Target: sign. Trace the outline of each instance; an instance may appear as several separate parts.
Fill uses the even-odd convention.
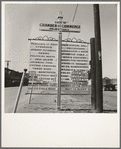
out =
[[[32,83],[33,85],[33,89],[32,93],[53,93],[57,94],[58,71],[57,63],[58,63],[57,47],[58,43],[55,39],[55,41],[51,41],[50,42],[49,37],[47,41],[43,40],[31,40],[30,51],[30,55],[29,74],[30,78],[29,79],[29,89],[28,93],[30,93],[32,88]],[[62,49],[61,70],[61,90],[62,90],[61,94],[65,93],[74,94],[74,93],[78,94],[85,93],[85,95],[88,91],[88,72],[89,68],[88,55],[88,44],[86,43],[80,43],[74,42],[62,41]]]
[[[88,47],[87,43],[79,43],[67,42],[66,44],[62,43],[62,55],[61,72],[61,83],[62,91],[69,92],[69,94],[77,94],[84,93],[88,92],[88,71],[89,67],[88,56]]]
[[[42,23],[39,24],[39,30],[42,31],[57,31],[61,29],[63,33],[64,32],[71,32],[80,33],[80,25],[76,25],[72,22],[73,23],[69,24],[66,22],[61,22],[57,21],[59,22],[56,21],[54,24]]]
[[[31,42],[30,49],[30,55],[29,72],[29,84],[28,93],[31,93],[32,88],[33,89],[32,93],[40,93],[44,90],[53,90],[57,92],[56,90],[57,82],[57,78],[56,80],[57,74],[56,75],[57,69],[57,43],[54,42],[56,41],[51,41],[39,40],[41,41],[36,40],[32,40]]]

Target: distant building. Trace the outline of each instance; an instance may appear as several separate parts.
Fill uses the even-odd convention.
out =
[[[19,86],[20,84],[21,79],[22,75],[23,74],[19,72],[11,69],[5,68],[5,87]],[[28,85],[28,73],[26,73],[23,85]]]
[[[116,92],[117,88],[117,78],[109,79],[111,78],[105,77],[102,79],[103,83],[103,90],[108,91],[114,91],[115,90]]]

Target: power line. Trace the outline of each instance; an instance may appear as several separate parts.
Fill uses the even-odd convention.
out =
[[[78,3],[75,10],[75,11],[72,22],[74,21],[76,14],[78,6]]]
[[[73,23],[76,15],[76,14],[78,6],[78,5],[77,3],[76,8],[74,14],[72,21]],[[69,31],[67,39],[69,38],[70,33]]]

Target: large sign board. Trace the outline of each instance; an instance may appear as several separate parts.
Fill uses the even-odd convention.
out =
[[[58,57],[57,52],[58,54],[58,42],[56,41],[35,40],[31,40],[30,45],[30,53],[29,74],[29,82],[28,93],[30,93],[32,89],[32,93],[45,93],[49,94],[53,93],[57,94],[58,71]],[[61,94],[66,94],[64,93],[71,94],[69,93],[74,94],[87,93],[88,91],[88,72],[89,68],[88,51],[88,44],[86,43],[68,42],[63,41],[62,44],[61,68],[61,90],[62,90]]]

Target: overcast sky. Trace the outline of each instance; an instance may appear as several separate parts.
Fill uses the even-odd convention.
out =
[[[11,62],[9,66],[10,69],[13,69],[17,71],[21,71],[25,68],[29,69],[29,43],[28,38],[35,38],[39,36],[43,36],[46,35],[54,37],[55,37],[57,40],[58,36],[57,32],[50,32],[50,33],[39,31],[39,23],[44,22],[53,23],[57,20],[58,12],[62,10],[63,16],[63,20],[71,23],[73,19],[74,14],[76,7],[77,4],[40,4],[34,3],[36,4],[12,4],[12,2],[9,4],[5,4],[5,56],[5,60],[10,60]],[[103,77],[108,76],[106,77],[113,78],[117,77],[117,6],[114,4],[100,4],[100,11],[101,31],[101,35],[102,55]],[[93,5],[91,4],[78,4],[78,6],[76,14],[74,20],[75,24],[80,24],[81,26],[81,32],[77,34],[71,33],[68,38],[76,37],[77,39],[81,39],[85,41],[90,42],[90,38],[94,37],[94,22]],[[63,39],[67,38],[68,37],[68,33],[63,33]]]

